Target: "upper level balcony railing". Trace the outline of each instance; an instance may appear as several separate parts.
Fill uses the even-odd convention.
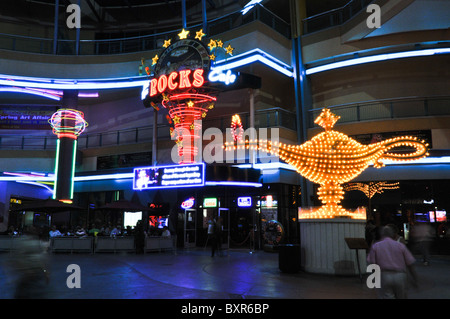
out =
[[[97,133],[85,133],[79,136],[78,141],[78,148],[83,149],[118,146],[123,145],[142,143],[151,143],[153,139],[153,126],[148,126],[126,129]],[[0,135],[0,150],[56,150],[56,136],[52,135],[45,136],[29,135]],[[259,111],[255,113],[255,129],[262,128],[281,127],[296,131],[296,125],[295,114],[280,108],[273,108]],[[231,115],[208,118],[202,121],[203,130],[213,127],[220,129],[225,135],[226,129],[231,127]],[[170,132],[168,124],[159,124],[157,134],[159,140],[170,140]],[[248,112],[240,114],[244,130],[250,126],[250,114]],[[49,124],[49,131],[51,129]]]
[[[349,20],[363,9],[369,5],[374,0],[350,0],[345,6],[328,11],[306,18],[302,20],[303,26],[304,34],[310,33],[343,24],[345,22]]]
[[[361,102],[330,106],[328,107],[332,112],[340,117],[338,124],[364,121],[398,119],[403,118],[450,115],[450,96],[437,96],[435,97],[410,97]],[[317,127],[313,122],[321,112],[322,108],[309,110],[309,128]]]
[[[78,43],[76,40],[58,39],[57,41],[56,52],[54,52],[54,39],[50,38],[41,38],[7,34],[0,33],[0,49],[43,54],[74,55],[98,55],[119,54],[153,50],[161,48],[163,39],[176,37],[180,30],[179,29],[167,32],[159,32],[156,28],[152,34],[135,37],[95,40],[80,40]],[[290,38],[290,25],[285,21],[267,9],[260,5],[256,5],[251,11],[244,15],[239,11],[234,12],[219,18],[208,21],[206,33],[209,37],[235,29],[255,21],[259,21],[267,25],[287,38]],[[202,28],[202,24],[188,25],[188,29],[198,29]]]

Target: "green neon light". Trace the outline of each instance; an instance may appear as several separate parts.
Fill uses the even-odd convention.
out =
[[[204,198],[203,205],[206,208],[213,208],[217,207],[217,198]]]
[[[52,199],[56,199],[57,181],[58,172],[59,166],[59,161],[60,145],[60,141],[58,138],[57,140],[56,156],[55,163],[55,177],[53,195]]]
[[[74,185],[75,166],[76,159],[77,141],[78,140],[74,140],[73,146],[74,144],[73,151],[72,166],[72,170],[70,180],[70,199],[73,199]]]

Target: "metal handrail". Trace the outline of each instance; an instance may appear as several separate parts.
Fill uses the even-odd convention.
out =
[[[342,24],[349,20],[357,14],[364,8],[375,0],[352,0],[341,7],[337,8],[324,12],[308,17],[302,20],[303,26],[304,34],[306,34]]]
[[[393,53],[409,51],[416,51],[428,49],[450,48],[450,40],[440,40],[438,41],[416,42],[384,46],[367,49],[345,53],[327,57],[308,62],[305,65],[308,69],[319,66],[330,64],[336,62],[347,61],[356,58],[360,58],[374,56],[387,53]]]
[[[341,117],[339,123],[359,122],[366,121],[420,117],[450,115],[450,96],[432,96],[430,97],[405,97],[390,99],[384,99],[351,103],[331,106],[327,106],[332,112]],[[309,128],[315,127],[314,120],[321,112],[323,108],[315,108],[308,111],[309,115]]]
[[[157,41],[171,34],[179,33],[179,29],[175,30],[162,32],[146,35],[122,38],[93,40],[87,39],[80,39],[78,52],[74,52],[77,44],[76,40],[62,39],[57,39],[58,49],[56,55],[88,55],[119,54],[146,51],[157,49]],[[213,36],[247,24],[257,20],[265,24],[286,37],[290,39],[290,27],[288,23],[267,9],[260,5],[256,5],[252,11],[243,17],[239,10],[220,17],[209,20],[207,26],[207,32],[208,36]],[[32,37],[20,35],[15,35],[0,33],[0,49],[45,54],[53,54],[53,39],[49,38]],[[189,25],[189,28],[199,27],[201,24]]]
[[[84,149],[142,143],[151,143],[153,139],[153,125],[105,132],[93,133],[86,133],[79,136],[78,141],[78,149]],[[0,135],[0,150],[55,150],[57,137],[53,135],[40,136],[34,135],[19,136],[21,135]],[[295,114],[286,110],[279,108],[273,108],[269,109],[261,110],[256,111],[255,128],[282,127],[293,130],[296,129]],[[231,115],[216,117],[211,117],[203,120],[203,129],[215,126],[225,133],[227,128],[231,126]],[[170,135],[169,124],[160,124],[158,127],[158,140],[170,140]],[[240,113],[244,127],[249,127],[249,112]]]

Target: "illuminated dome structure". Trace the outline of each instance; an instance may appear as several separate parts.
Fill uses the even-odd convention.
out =
[[[365,213],[359,212],[352,213],[346,210],[339,204],[343,198],[344,192],[342,184],[350,181],[359,175],[372,163],[377,169],[384,166],[382,160],[386,159],[396,161],[407,161],[419,159],[428,155],[427,150],[428,144],[411,136],[398,137],[368,145],[361,144],[343,133],[331,129],[340,117],[333,114],[330,110],[325,108],[320,115],[316,118],[315,123],[323,127],[325,131],[315,136],[310,140],[301,145],[289,145],[282,143],[272,143],[266,140],[262,141],[247,141],[231,145],[225,144],[226,150],[241,148],[260,149],[276,156],[296,168],[297,172],[314,183],[320,184],[318,191],[319,198],[324,205],[316,210],[301,214],[300,218],[323,218],[346,217],[358,219],[366,219]],[[413,152],[394,152],[397,147],[415,148]]]
[[[53,133],[59,137],[57,138],[66,137],[76,139],[85,129],[88,123],[85,121],[83,112],[77,110],[71,109],[60,109],[52,115],[52,117],[48,120],[53,130]]]

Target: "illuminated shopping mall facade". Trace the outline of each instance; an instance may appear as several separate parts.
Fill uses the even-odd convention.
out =
[[[372,164],[351,182],[384,182],[399,185],[369,198],[355,188],[346,192],[341,204],[350,211],[366,206],[368,218],[380,224],[394,222],[401,225],[424,220],[436,223],[449,211],[450,171],[450,37],[447,1],[396,0],[344,1],[335,7],[322,6],[312,1],[267,0],[243,10],[247,1],[193,1],[168,3],[163,0],[152,6],[130,1],[130,7],[118,0],[114,6],[104,1],[91,1],[81,8],[81,28],[68,28],[65,4],[52,0],[27,3],[44,17],[26,15],[11,7],[2,15],[0,41],[0,223],[2,232],[10,226],[93,223],[105,216],[98,208],[117,199],[125,199],[153,208],[151,216],[168,216],[170,226],[180,234],[191,233],[190,239],[180,235],[179,245],[204,245],[208,218],[222,214],[227,217],[231,246],[250,245],[248,239],[252,230],[256,231],[255,245],[260,248],[265,244],[264,230],[267,221],[276,220],[284,227],[284,240],[296,243],[299,239],[299,208],[321,206],[317,193],[318,186],[298,174],[294,167],[267,153],[248,151],[230,156],[219,146],[237,138],[274,140],[291,145],[302,145],[324,129],[314,122],[325,107],[341,118],[333,128],[364,145],[402,136],[412,136],[428,144],[428,156],[412,162],[386,162],[382,170]],[[74,186],[71,201],[87,210],[53,215],[51,222],[45,214],[9,212],[28,201],[55,197],[58,136],[54,135],[49,120],[60,109],[77,110],[88,124],[78,136],[72,164],[65,166],[74,173],[66,176]],[[153,184],[143,187],[136,184],[140,170],[160,177]],[[377,10],[367,11],[368,4],[375,4],[380,10],[380,27],[374,26]],[[174,63],[180,63],[182,71],[162,72]],[[201,58],[183,57],[193,46]],[[182,130],[194,133],[192,139],[179,139]],[[197,180],[186,182],[181,174],[192,174]],[[124,215],[114,216],[114,222],[123,223]],[[223,132],[220,140],[209,132]],[[174,154],[185,156],[189,158],[174,160]],[[212,85],[214,76],[220,85]],[[238,132],[254,127],[242,135]],[[165,173],[166,183],[160,182]]]

